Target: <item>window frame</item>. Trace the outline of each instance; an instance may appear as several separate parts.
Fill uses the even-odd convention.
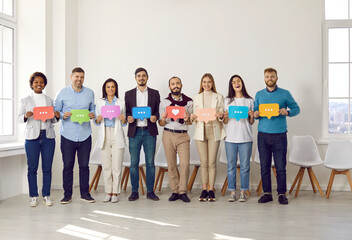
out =
[[[345,98],[341,98],[335,97],[329,98],[329,37],[329,29],[338,28],[349,28],[352,32],[352,19],[350,20],[325,20],[323,27],[323,133],[322,135],[324,139],[333,139],[339,138],[344,139],[349,138],[347,139],[352,139],[352,123],[351,114],[352,108],[351,104],[352,98],[351,91],[349,91],[349,96],[348,98],[350,102],[349,105],[349,112],[348,116],[350,125],[350,133],[345,134],[341,133],[342,134],[337,134],[329,133],[329,99],[347,99]],[[350,90],[352,87],[352,60],[351,51],[349,51],[349,84]],[[351,40],[351,34],[349,34],[349,44],[350,48],[352,47]]]
[[[18,131],[17,121],[18,101],[17,99],[18,95],[17,87],[18,71],[17,55],[18,53],[18,32],[17,9],[17,0],[12,0],[13,4],[13,16],[8,15],[1,13],[0,14],[0,24],[13,29],[13,134],[11,135],[0,135],[0,143],[6,143],[13,142],[17,141]]]

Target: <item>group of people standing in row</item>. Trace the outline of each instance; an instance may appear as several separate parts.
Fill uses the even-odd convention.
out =
[[[92,143],[90,121],[79,124],[71,120],[72,110],[77,109],[89,110],[89,118],[98,126],[98,134],[96,146],[100,149],[106,194],[103,202],[118,202],[121,189],[121,176],[124,153],[127,144],[123,129],[128,124],[128,144],[131,162],[130,169],[132,192],[127,200],[132,201],[138,200],[140,154],[142,146],[145,154],[146,170],[147,198],[153,200],[160,200],[153,190],[155,178],[155,168],[154,161],[158,131],[157,122],[164,128],[162,140],[168,166],[169,182],[172,192],[169,201],[174,201],[180,199],[184,202],[190,202],[187,192],[187,183],[189,175],[190,148],[189,125],[195,124],[194,136],[201,164],[202,191],[198,201],[215,201],[216,159],[220,143],[224,138],[227,160],[228,189],[232,192],[228,201],[233,202],[239,199],[242,203],[248,198],[250,162],[253,142],[252,129],[255,119],[259,119],[258,130],[258,145],[264,194],[259,198],[258,203],[265,203],[273,200],[271,186],[271,164],[273,156],[277,173],[277,182],[278,200],[280,204],[287,204],[286,191],[287,116],[292,117],[299,114],[300,109],[290,92],[277,86],[278,75],[276,69],[268,68],[263,71],[266,88],[256,93],[255,101],[247,92],[243,79],[238,75],[232,76],[229,81],[228,94],[225,99],[217,92],[213,76],[207,72],[201,79],[199,93],[192,99],[182,93],[182,80],[178,77],[173,77],[168,80],[170,92],[168,96],[160,101],[160,96],[158,91],[147,86],[148,72],[143,68],[136,69],[135,76],[137,87],[125,92],[125,101],[119,98],[117,82],[109,77],[102,86],[102,98],[95,102],[94,92],[83,85],[85,76],[83,69],[75,68],[70,76],[72,84],[60,90],[54,101],[42,92],[48,82],[44,73],[36,72],[31,75],[29,82],[34,93],[21,100],[21,106],[19,112],[19,122],[26,123],[25,134],[25,148],[27,157],[30,206],[38,206],[37,170],[40,154],[42,158],[43,184],[42,192],[43,203],[48,206],[54,205],[50,197],[51,179],[51,171],[55,147],[55,136],[53,125],[60,121],[61,147],[63,163],[63,182],[64,196],[60,204],[67,204],[72,201],[73,171],[76,154],[79,166],[79,178],[81,201],[95,202],[89,192],[89,162]],[[33,108],[45,106],[54,106],[54,117],[43,122],[33,118]],[[264,117],[259,111],[259,104],[275,103],[279,105],[278,115],[270,118]],[[229,106],[248,106],[248,118],[238,120],[229,117]],[[120,116],[111,119],[103,117],[101,112],[102,106],[120,105]],[[150,107],[151,113],[149,118],[139,119],[133,117],[133,107]],[[185,114],[179,119],[173,119],[165,109],[170,106],[185,107]],[[205,122],[197,113],[198,109],[215,109],[215,120]],[[240,162],[241,188],[240,195],[236,194],[236,172],[238,155]],[[177,154],[179,158],[180,172],[178,177]]]

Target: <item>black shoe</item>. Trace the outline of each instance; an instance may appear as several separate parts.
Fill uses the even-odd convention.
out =
[[[67,196],[63,196],[65,197],[61,200],[61,204],[67,204],[71,202],[72,200],[72,198]]]
[[[266,203],[270,201],[273,201],[272,195],[270,194],[264,194],[263,197],[262,195],[258,201],[258,203]]]
[[[208,201],[211,202],[215,202],[215,200],[216,200],[214,191],[210,190],[209,192]]]
[[[135,200],[139,199],[139,195],[138,192],[132,192],[128,199],[130,201],[135,201]]]
[[[190,200],[186,193],[181,194],[179,195],[179,199],[180,199],[184,202],[190,202]]]
[[[148,193],[147,194],[147,199],[152,199],[150,200],[158,201],[159,199],[155,194],[154,192],[150,192]]]
[[[174,201],[178,200],[180,195],[177,193],[172,193],[172,194],[169,198],[168,200],[170,201]]]
[[[203,202],[207,201],[208,197],[208,193],[207,190],[203,190],[199,198],[200,203],[201,202]]]
[[[94,203],[95,201],[95,199],[91,197],[92,196],[88,193],[81,195],[81,200],[84,201],[91,203]]]
[[[288,200],[285,195],[279,195],[278,200],[279,203],[284,205],[288,204]]]

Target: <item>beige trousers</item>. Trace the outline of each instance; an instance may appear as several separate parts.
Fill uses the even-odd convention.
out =
[[[215,141],[214,138],[214,134],[213,127],[211,126],[205,126],[204,133],[204,141],[196,140],[196,144],[201,164],[201,174],[202,184],[211,185],[209,186],[214,186],[216,177],[216,159],[220,142],[221,141]]]
[[[121,191],[121,178],[122,166],[124,154],[124,148],[117,148],[116,138],[114,134],[114,128],[105,127],[105,140],[103,149],[101,150],[102,164],[104,179],[105,188],[105,192],[108,193],[119,194]]]
[[[188,133],[175,133],[164,130],[162,139],[166,158],[167,159],[168,169],[169,183],[173,193],[177,193],[182,194],[187,192],[187,183],[189,174],[190,150],[190,139]],[[180,179],[178,178],[177,169],[177,155],[178,153],[180,164]]]

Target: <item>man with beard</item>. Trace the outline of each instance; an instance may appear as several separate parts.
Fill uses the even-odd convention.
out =
[[[155,178],[155,170],[154,159],[156,144],[156,137],[158,133],[156,122],[159,117],[159,112],[160,96],[158,91],[151,88],[147,87],[148,75],[147,71],[143,68],[138,68],[135,72],[135,79],[137,83],[137,87],[125,93],[126,116],[129,124],[128,130],[129,144],[129,149],[131,157],[130,175],[131,177],[132,192],[129,197],[129,201],[136,201],[139,197],[138,191],[139,187],[139,172],[140,152],[142,144],[145,152],[146,168],[147,194],[147,198],[156,201],[160,199],[155,194],[153,190]],[[147,106],[151,107],[151,117],[148,119],[143,119],[143,121],[139,119],[134,119],[132,115],[132,107],[145,107]]]
[[[172,194],[169,199],[169,201],[175,201],[180,198],[184,202],[191,202],[187,195],[187,182],[189,173],[190,151],[190,138],[187,132],[188,128],[187,125],[191,125],[189,116],[193,108],[193,103],[192,99],[181,93],[182,87],[182,83],[180,78],[174,76],[169,81],[169,87],[171,92],[168,97],[162,100],[160,105],[159,112],[162,114],[159,120],[159,125],[164,126],[164,130],[162,140],[167,161],[168,166],[169,180],[170,186],[172,190]],[[182,118],[176,120],[172,119],[166,111],[166,106],[180,106],[185,107],[185,112]],[[180,179],[178,178],[177,169],[177,153],[180,161]]]
[[[278,202],[281,204],[288,204],[288,201],[285,195],[286,191],[286,165],[287,143],[287,125],[286,116],[291,117],[298,115],[300,113],[300,109],[297,103],[294,99],[289,91],[278,87],[276,83],[278,79],[277,72],[274,68],[268,68],[264,70],[264,79],[266,86],[266,88],[256,93],[254,108],[254,118],[259,119],[258,130],[258,147],[261,169],[261,175],[264,194],[258,201],[260,203],[265,203],[273,200],[271,186],[271,166],[272,156],[274,157],[274,161],[277,174],[277,182]],[[266,117],[260,117],[259,106],[261,104],[270,104],[275,103],[279,104],[279,116],[274,116],[269,119]]]

